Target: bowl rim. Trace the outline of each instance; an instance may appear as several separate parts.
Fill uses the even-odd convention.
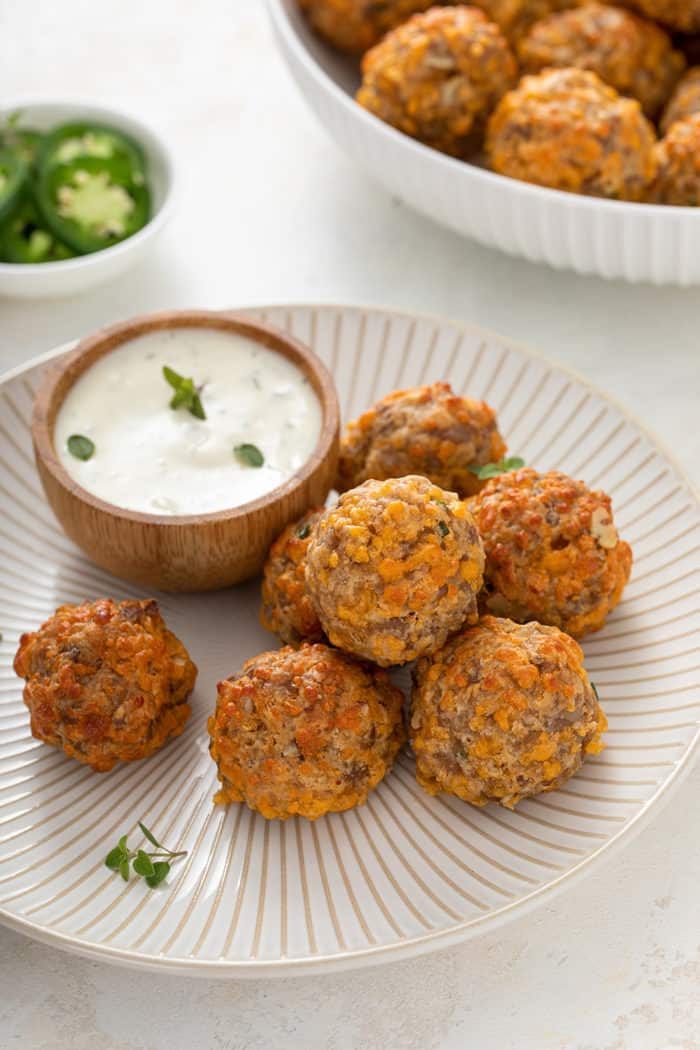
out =
[[[125,121],[137,128],[136,133],[130,132],[142,146],[145,140],[150,140],[159,156],[165,175],[163,200],[141,229],[125,239],[105,248],[72,258],[41,263],[9,263],[0,261],[0,276],[24,274],[28,277],[40,274],[68,273],[90,265],[94,261],[117,257],[150,237],[163,227],[171,216],[175,202],[178,182],[173,154],[163,137],[147,122],[128,109],[116,108],[93,102],[87,98],[65,97],[18,96],[0,102],[0,119],[18,110],[27,111],[27,116],[31,117],[31,110],[40,107],[73,108],[94,114],[95,120],[110,123],[118,130]]]
[[[105,327],[83,338],[74,347],[50,362],[33,404],[31,430],[36,458],[62,489],[97,512],[129,525],[148,525],[172,529],[216,525],[249,519],[292,494],[310,479],[320,464],[332,453],[340,429],[340,410],[337,392],[330,372],[313,351],[299,340],[274,326],[233,310],[184,309],[143,314]],[[193,328],[214,329],[242,335],[285,357],[308,374],[321,409],[321,427],[317,443],[300,468],[279,485],[254,500],[213,512],[182,515],[161,515],[131,510],[108,502],[91,493],[72,478],[59,459],[54,443],[55,418],[69,391],[95,361],[148,332],[170,328]],[[59,388],[70,368],[76,370],[63,391]]]
[[[483,168],[467,160],[452,157],[424,144],[383,121],[359,105],[354,98],[341,88],[312,55],[293,25],[284,0],[267,0],[268,13],[279,36],[321,91],[331,95],[344,110],[374,133],[383,134],[397,144],[427,163],[433,162],[466,178],[474,178],[499,191],[518,193],[542,202],[556,200],[559,205],[591,211],[601,208],[611,212],[643,215],[648,218],[664,216],[687,219],[692,216],[700,216],[700,208],[693,206],[665,205],[648,202],[622,201],[571,192],[527,182]],[[318,36],[320,43],[327,47],[331,47]]]

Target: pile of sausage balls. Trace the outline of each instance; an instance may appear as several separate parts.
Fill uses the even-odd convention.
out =
[[[210,721],[211,747],[221,782],[218,801],[243,801],[267,817],[312,816],[361,804],[389,769],[407,735],[415,755],[417,781],[430,794],[446,792],[478,806],[492,801],[512,808],[522,798],[557,788],[577,771],[587,754],[600,752],[606,722],[576,639],[601,628],[620,599],[631,570],[632,552],[615,530],[609,496],[557,472],[512,469],[493,409],[483,402],[457,396],[446,383],[390,393],[348,426],[341,443],[336,503],[311,510],[283,531],[270,550],[262,582],[262,623],[286,644],[249,661],[238,674],[220,684],[216,713]],[[389,677],[387,669],[412,663],[413,678],[409,705]]]
[[[512,808],[522,798],[557,788],[577,771],[587,754],[600,752],[606,721],[575,639],[600,629],[620,599],[631,572],[632,550],[616,533],[609,496],[557,471],[541,473],[504,458],[507,448],[490,405],[455,395],[448,384],[437,383],[389,394],[348,426],[341,443],[336,503],[309,510],[274,541],[264,569],[261,620],[285,644],[248,660],[238,673],[219,683],[215,713],[209,718],[210,748],[221,782],[216,802],[243,802],[267,818],[311,817],[360,805],[390,769],[407,737],[415,754],[417,782],[430,794],[446,792],[478,806],[492,801]],[[104,601],[60,608],[38,631],[22,637],[14,668],[24,678],[33,734],[99,771],[149,755],[185,727],[196,670],[181,642],[165,627],[155,601]],[[387,669],[414,665],[409,706]]]
[[[362,57],[362,82],[356,98],[359,104],[390,125],[442,152],[488,166],[502,175],[556,189],[604,198],[682,206],[700,205],[700,65],[692,65],[700,53],[700,0],[620,0],[619,7],[588,0],[475,0],[469,5],[448,2],[436,7],[427,0],[297,0],[314,29],[337,49]]]

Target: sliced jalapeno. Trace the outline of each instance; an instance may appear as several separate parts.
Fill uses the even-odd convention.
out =
[[[56,238],[43,221],[31,197],[25,197],[0,226],[0,257],[3,261],[13,263],[41,263],[61,260],[73,257],[75,253]]]
[[[40,170],[59,165],[68,165],[80,157],[95,157],[106,161],[121,160],[127,165],[131,173],[131,181],[136,185],[144,184],[146,165],[144,155],[139,145],[124,133],[106,125],[81,122],[74,122],[60,126],[45,136],[38,153],[37,164]]]
[[[1,150],[0,155],[0,222],[12,210],[19,199],[28,177],[28,166],[21,158],[7,150]]]
[[[0,132],[0,149],[14,153],[30,166],[34,164],[43,135],[35,130],[10,126]]]
[[[131,166],[124,156],[104,157],[93,156],[76,156],[70,163],[56,164],[40,171],[36,194],[40,212],[46,224],[56,237],[79,254],[94,252],[110,246],[134,234],[147,223],[150,213],[150,198],[146,183],[134,184],[131,178]]]

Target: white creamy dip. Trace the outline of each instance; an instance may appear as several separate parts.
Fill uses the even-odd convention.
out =
[[[126,509],[160,515],[183,515],[207,513],[242,505],[278,487],[306,462],[321,435],[321,405],[308,379],[290,360],[250,339],[230,332],[201,328],[181,328],[152,332],[134,339],[95,362],[73,385],[58,413],[53,440],[63,466],[76,482],[99,498]],[[169,408],[174,391],[163,376],[163,365],[195,381],[207,419],[198,420],[185,407]],[[86,436],[96,448],[88,460],[77,459],[67,450],[70,435]],[[265,460],[260,468],[240,462],[233,449],[244,444],[257,446]]]

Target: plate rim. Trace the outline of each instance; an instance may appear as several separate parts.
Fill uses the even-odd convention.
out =
[[[632,840],[669,801],[691,771],[699,754],[700,722],[673,770],[625,825],[577,864],[547,883],[481,917],[392,943],[297,959],[257,960],[198,959],[176,958],[108,946],[67,934],[17,916],[0,906],[0,925],[81,957],[145,971],[211,978],[247,978],[303,976],[360,969],[406,958],[413,958],[472,940],[534,910],[547,899],[559,895]],[[571,377],[634,424],[674,468],[700,514],[700,490],[661,437],[625,405],[570,366],[529,345],[481,325],[434,313],[381,305],[330,301],[312,302],[283,300],[271,303],[258,303],[234,307],[238,312],[256,314],[273,311],[325,310],[378,315],[448,326],[507,347]],[[73,338],[0,374],[0,391],[8,383],[66,352],[78,341]]]

